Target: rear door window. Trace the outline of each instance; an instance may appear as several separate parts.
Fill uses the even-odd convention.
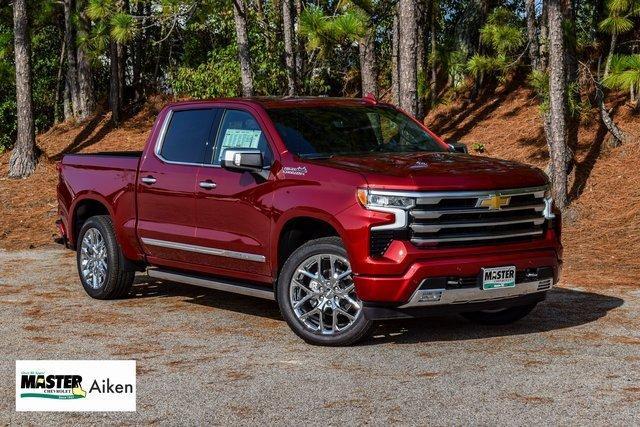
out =
[[[215,109],[199,109],[195,110],[181,110],[172,112],[171,118],[164,137],[159,154],[165,160],[172,162],[199,164],[203,164],[205,157],[205,152],[210,143],[212,127],[215,116]]]

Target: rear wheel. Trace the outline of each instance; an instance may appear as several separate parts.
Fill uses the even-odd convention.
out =
[[[372,329],[373,323],[366,319],[362,310],[362,304],[356,295],[351,268],[342,241],[336,237],[329,237],[310,241],[295,250],[283,266],[278,282],[278,301],[282,315],[295,333],[306,341],[313,344],[331,346],[350,345],[366,337]]]
[[[513,323],[527,316],[535,307],[538,304],[536,303],[526,305],[507,308],[496,310],[487,310],[472,312],[462,313],[462,316],[471,321],[476,323],[488,325],[504,325]]]
[[[111,219],[107,216],[101,216],[90,217],[83,225],[78,236],[77,251],[77,268],[84,289],[92,297],[98,299],[111,299],[123,297],[128,294],[133,283],[135,272],[124,257],[117,242]]]

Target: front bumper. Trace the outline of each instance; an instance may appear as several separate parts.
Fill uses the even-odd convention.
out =
[[[443,293],[442,304],[452,304],[459,302],[480,301],[486,299],[500,299],[503,293],[515,292],[515,296],[521,293],[519,287],[529,282],[551,278],[553,284],[557,283],[561,268],[561,262],[558,257],[558,253],[553,249],[540,249],[536,250],[524,250],[500,253],[470,254],[450,256],[443,258],[435,257],[428,259],[423,257],[408,265],[406,272],[400,276],[366,275],[356,275],[354,279],[358,296],[362,301],[370,303],[380,303],[399,306],[415,302],[416,292],[425,279],[439,277],[455,276],[463,278],[471,278],[478,277],[483,268],[506,266],[515,266],[518,272],[545,267],[551,269],[552,273],[543,277],[526,279],[520,281],[515,288],[501,289],[496,289],[488,291],[481,290],[479,284],[477,289],[462,289],[449,293]],[[537,285],[530,285],[533,289]]]
[[[418,318],[422,317],[446,315],[484,310],[495,310],[538,303],[546,298],[547,291],[538,292],[497,299],[456,304],[445,304],[429,306],[405,307],[405,308],[381,305],[373,303],[364,303],[363,310],[364,316],[370,320],[383,320],[409,318]]]

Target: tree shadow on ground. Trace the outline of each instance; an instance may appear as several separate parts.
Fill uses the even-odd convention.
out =
[[[589,150],[583,160],[575,163],[575,176],[574,181],[569,193],[570,199],[574,200],[581,195],[586,185],[586,183],[602,151],[604,141],[608,131],[604,125],[600,121],[595,139],[589,148]]]
[[[379,327],[373,338],[362,344],[403,343],[448,341],[459,341],[506,336],[514,336],[545,332],[579,326],[593,322],[605,316],[610,311],[624,304],[624,299],[591,292],[562,288],[556,288],[549,292],[547,299],[539,304],[533,312],[523,319],[510,325],[502,326],[488,326],[478,325],[465,320],[459,316],[439,317],[401,320],[396,322],[387,322]]]
[[[282,319],[277,304],[273,301],[257,298],[190,285],[151,278],[146,275],[137,275],[129,298],[174,297],[180,297],[186,302],[253,316],[259,316],[274,319]]]
[[[458,316],[432,317],[379,322],[373,337],[365,341],[360,345],[373,345],[387,343],[406,343],[448,341],[460,341],[503,336],[513,336],[552,331],[582,325],[596,321],[624,303],[623,299],[591,292],[562,288],[556,288],[549,292],[547,299],[539,304],[537,308],[523,320],[507,326],[484,326],[472,324]],[[141,275],[136,278],[136,283],[129,298],[174,297],[183,298],[186,302],[248,315],[276,319],[282,319],[276,302],[188,285],[163,281],[150,278],[145,275]]]
[[[498,91],[488,90],[480,97],[473,101],[465,101],[459,107],[452,109],[446,114],[439,114],[434,118],[428,126],[436,132],[442,135],[449,132],[454,132],[446,139],[451,140],[458,140],[467,134],[470,130],[496,110],[510,96],[517,86],[516,80],[511,80],[507,85]],[[468,119],[464,125],[460,124]]]

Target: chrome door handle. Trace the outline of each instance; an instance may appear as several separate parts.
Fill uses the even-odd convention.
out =
[[[205,180],[207,181],[201,181],[199,184],[200,187],[204,189],[215,189],[217,186],[217,184],[209,180]]]
[[[154,184],[157,180],[152,176],[148,176],[141,178],[141,181],[146,184],[150,185]]]

